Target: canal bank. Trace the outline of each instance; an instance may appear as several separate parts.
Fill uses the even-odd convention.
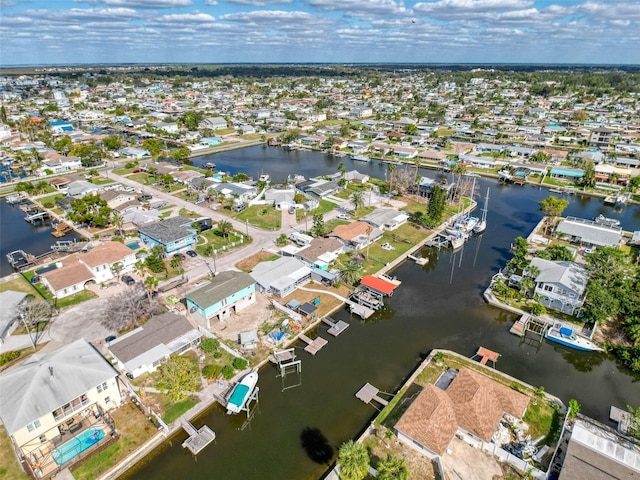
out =
[[[510,257],[510,244],[517,235],[526,236],[541,218],[538,202],[547,196],[547,191],[531,187],[511,187],[480,179],[480,189],[491,186],[493,192],[487,230],[481,237],[472,237],[460,252],[424,248],[420,252],[430,260],[421,267],[412,262],[403,262],[392,272],[403,282],[386,307],[366,323],[341,310],[332,317],[349,322],[351,327],[313,356],[300,351],[303,369],[301,386],[284,391],[275,367],[261,369],[259,411],[248,426],[245,418],[230,417],[216,405],[192,422],[197,427],[206,423],[217,433],[217,441],[198,456],[197,462],[179,446],[185,435],[180,433],[156,449],[142,463],[126,474],[124,478],[164,479],[173,476],[191,479],[218,477],[227,479],[272,478],[318,479],[331,464],[340,445],[366,428],[375,412],[355,398],[354,393],[367,381],[384,391],[396,391],[410,372],[436,347],[454,350],[469,358],[480,345],[502,354],[499,370],[534,386],[541,386],[564,401],[575,397],[582,404],[584,413],[607,423],[609,406],[632,404],[640,397],[637,376],[618,366],[613,358],[604,354],[583,354],[544,342],[536,346],[522,344],[507,330],[515,317],[485,304],[482,295],[492,276]],[[591,199],[572,197],[566,214],[590,218],[602,207]],[[628,207],[623,216],[628,229],[640,225],[640,216]],[[324,335],[325,326],[318,326],[318,334]],[[325,159],[312,156],[306,161]],[[260,168],[261,159],[253,167]]]

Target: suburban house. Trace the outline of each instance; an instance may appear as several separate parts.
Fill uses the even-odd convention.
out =
[[[63,298],[83,290],[86,283],[90,281],[101,283],[112,279],[121,273],[131,271],[136,261],[135,252],[121,243],[112,241],[103,243],[86,252],[72,255],[52,267],[47,267],[36,271],[45,287],[49,289],[56,298]]]
[[[72,182],[67,185],[67,195],[71,197],[80,198],[97,192],[98,191],[103,189],[103,187],[93,184],[84,180],[77,180]]]
[[[53,159],[44,160],[39,170],[39,175],[46,175],[51,173],[56,174],[76,170],[82,168],[81,158],[73,156],[69,157],[60,156]]]
[[[447,194],[447,199],[451,199],[455,193],[455,183],[451,183],[443,184],[429,177],[421,177],[418,183],[417,187],[418,193],[421,197],[430,198],[433,192],[433,189],[437,186],[440,188],[445,190]]]
[[[274,205],[276,209],[288,209],[290,205],[295,205],[295,200],[296,190],[292,188],[286,189],[269,188],[265,191],[264,195],[264,199],[265,203],[269,204]]]
[[[547,307],[572,315],[576,313],[583,305],[588,276],[584,268],[573,262],[563,261],[552,261],[535,257],[530,262],[530,267],[536,267],[540,272],[534,279],[536,284],[534,292],[539,296],[540,303]]]
[[[334,238],[325,238],[319,237],[312,240],[309,245],[297,251],[294,255],[294,257],[304,262],[308,265],[315,269],[327,270],[329,265],[334,261],[343,250],[343,243]]]
[[[257,289],[266,295],[275,295],[280,297],[284,297],[295,290],[298,286],[306,284],[311,278],[311,269],[303,262],[297,258],[289,257],[282,257],[274,261],[267,261],[259,263],[250,274],[257,284]]]
[[[368,223],[361,221],[357,221],[344,225],[337,225],[329,235],[337,238],[342,241],[346,249],[359,250],[376,241],[381,238],[383,233],[380,229],[375,227]]]
[[[607,128],[597,128],[592,130],[589,138],[589,146],[605,150],[608,149],[609,145],[612,140],[613,131]]]
[[[207,117],[200,122],[199,125],[200,128],[206,128],[214,130],[224,129],[228,128],[226,120],[222,117]]]
[[[381,230],[389,231],[396,229],[405,223],[411,217],[408,213],[389,208],[378,208],[369,214],[360,219]]]
[[[141,204],[137,199],[137,194],[134,192],[128,192],[121,190],[107,190],[107,191],[100,193],[100,198],[107,202],[108,207],[113,210],[122,211],[133,208],[134,209],[140,208]]]
[[[145,149],[137,147],[125,147],[118,152],[127,158],[137,159],[150,158],[151,156],[150,152]]]
[[[630,180],[632,171],[630,169],[618,167],[610,164],[599,164],[594,167],[594,175],[597,182],[609,183],[610,184],[626,186]]]
[[[122,401],[117,379],[119,373],[86,340],[80,339],[55,351],[44,354],[33,354],[23,363],[2,373],[0,377],[0,418],[19,455],[31,469],[36,478],[44,476],[76,457],[81,452],[71,449],[75,454],[70,457],[56,452],[56,447],[71,440],[76,442],[75,435],[87,430],[101,438],[109,438],[112,430],[104,418],[105,412],[119,406]]]
[[[0,293],[0,304],[2,307],[0,310],[0,345],[2,345],[6,337],[11,334],[17,325],[16,321],[20,316],[20,307],[28,296],[26,293],[17,291],[8,290]]]
[[[309,180],[296,185],[296,188],[305,193],[313,195],[320,198],[330,195],[339,191],[340,189],[339,185],[337,180],[333,180],[329,181],[325,180]]]
[[[602,224],[589,220],[572,217],[568,217],[560,221],[556,228],[556,235],[568,237],[568,240],[572,243],[587,247],[602,246],[619,246],[622,239],[622,229],[619,227],[615,227]]]
[[[257,195],[257,189],[255,185],[250,185],[245,183],[231,182],[221,182],[215,184],[210,187],[218,192],[224,197],[229,198],[234,197],[240,202],[247,202]]]
[[[505,414],[522,419],[530,399],[525,395],[498,383],[482,374],[462,367],[451,382],[441,386],[427,384],[395,425],[396,432],[399,440],[417,449],[432,459],[445,453],[453,437],[457,435],[474,445],[490,441],[500,421]]]
[[[172,354],[182,354],[199,344],[202,333],[198,330],[183,316],[172,313],[166,313],[151,318],[147,323],[120,337],[108,344],[108,350],[115,360],[114,364],[122,372],[131,378],[135,378],[144,373],[151,373]]]
[[[199,321],[201,316],[207,328],[211,328],[211,319],[216,318],[221,321],[225,321],[234,313],[241,311],[256,302],[255,281],[247,272],[226,271],[217,274],[211,281],[187,293],[186,298],[187,310]]]
[[[567,447],[559,477],[555,476],[561,480],[608,480],[612,479],[629,480],[636,480],[640,471],[640,447],[629,438],[619,433],[607,426],[590,418],[579,415],[573,426]]]
[[[198,240],[198,234],[196,229],[192,227],[193,221],[188,218],[178,215],[178,216],[165,219],[158,222],[146,224],[140,227],[139,230],[141,240],[147,247],[151,248],[156,245],[160,245],[163,249],[166,255],[180,251],[194,248]]]

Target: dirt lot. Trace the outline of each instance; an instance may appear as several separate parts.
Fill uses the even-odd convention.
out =
[[[239,262],[235,265],[238,269],[246,272],[250,272],[257,264],[263,261],[266,261],[274,257],[274,253],[266,251],[261,251]]]
[[[251,306],[232,316],[224,322],[214,320],[212,324],[211,331],[222,339],[234,342],[238,342],[240,332],[255,330],[259,330],[261,325],[265,322],[269,322],[274,311],[269,306],[270,300],[258,292],[256,292],[256,302]]]
[[[320,302],[317,306],[316,316],[321,317],[325,315],[332,310],[342,302],[337,298],[331,295],[297,289],[295,291],[286,297],[280,300],[280,303],[285,304],[291,300],[294,299],[302,304],[306,302],[313,303],[313,300],[318,297],[320,298]],[[348,287],[344,286],[337,288],[327,287],[317,283],[308,283],[302,288],[332,292],[346,298],[349,296],[350,290]]]
[[[455,437],[454,437],[445,453],[442,457],[442,461],[445,472],[451,478],[461,478],[467,480],[490,480],[503,478],[503,472],[500,463],[491,455],[479,449],[474,448],[465,442]]]
[[[423,455],[415,449],[397,441],[397,437],[393,436],[385,438],[385,432],[391,432],[383,427],[379,427],[375,434],[370,434],[364,440],[364,445],[369,449],[372,460],[376,463],[379,459],[383,459],[388,455],[404,458],[409,472],[409,480],[426,480],[435,478],[434,469],[433,465],[430,459]]]

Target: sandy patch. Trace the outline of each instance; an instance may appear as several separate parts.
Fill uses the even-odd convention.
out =
[[[453,479],[476,480],[492,480],[495,478],[503,478],[503,472],[500,464],[494,457],[480,449],[474,448],[465,442],[455,437],[454,437],[445,453],[442,457],[442,463],[446,474]]]

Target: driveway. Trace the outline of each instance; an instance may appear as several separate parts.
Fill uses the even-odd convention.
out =
[[[104,307],[109,303],[110,298],[98,298],[86,301],[64,311],[51,322],[48,332],[51,339],[57,343],[68,344],[78,339],[83,338],[90,342],[102,340],[107,336],[115,333],[102,326],[100,322],[103,316]]]

